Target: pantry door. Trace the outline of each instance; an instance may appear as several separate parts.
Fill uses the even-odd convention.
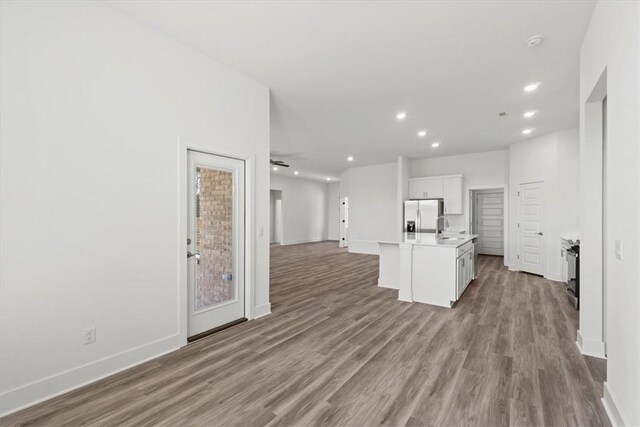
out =
[[[478,234],[478,240],[476,250],[478,254],[482,254],[504,256],[504,194],[502,189],[492,192],[478,192],[476,196],[476,222],[475,233]]]
[[[546,209],[545,202],[544,182],[536,182],[532,183],[520,184],[518,193],[519,215],[518,225],[519,231],[519,251],[518,258],[519,270],[539,275],[544,275],[544,262],[546,255],[546,237],[544,236],[545,224],[545,213]]]

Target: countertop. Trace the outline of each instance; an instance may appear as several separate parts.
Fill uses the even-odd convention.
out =
[[[478,235],[472,234],[449,234],[445,233],[446,236],[451,237],[456,237],[459,239],[436,239],[435,234],[433,233],[403,233],[403,238],[399,241],[377,241],[381,244],[409,244],[427,246],[439,246],[443,247],[456,248],[478,237]]]

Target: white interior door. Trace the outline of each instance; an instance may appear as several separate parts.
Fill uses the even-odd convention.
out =
[[[544,261],[546,258],[546,239],[544,235],[545,225],[545,206],[544,182],[534,182],[534,183],[520,184],[518,195],[519,213],[519,219],[518,223],[519,231],[519,270],[540,275],[544,275]]]
[[[348,197],[340,197],[340,204],[340,236],[339,247],[348,247]]]
[[[504,256],[504,195],[502,191],[496,192],[487,193],[481,192],[477,193],[475,202],[476,214],[476,220],[475,233],[479,236],[477,241],[476,248],[479,254],[495,255]]]
[[[193,151],[188,151],[189,168],[188,189],[188,275],[188,336],[190,337],[244,317],[244,227],[245,223],[244,204],[244,161]]]

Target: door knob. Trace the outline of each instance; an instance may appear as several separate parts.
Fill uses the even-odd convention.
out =
[[[194,253],[188,251],[187,254],[187,258],[190,258],[194,256],[198,256],[201,254],[196,252]]]
[[[541,232],[539,232],[535,234],[542,236],[544,234]]]

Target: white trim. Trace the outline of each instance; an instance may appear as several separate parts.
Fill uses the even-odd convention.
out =
[[[604,382],[602,403],[604,407],[608,417],[613,427],[621,427],[628,425],[624,422],[624,418],[621,413],[618,407],[615,403],[616,399],[614,398],[612,393],[609,387],[608,382]]]
[[[271,305],[270,303],[266,303],[259,306],[256,306],[253,313],[254,314],[252,319],[255,319],[271,314]]]
[[[555,273],[551,273],[547,272],[543,277],[548,280],[559,282],[564,282],[564,278],[563,278],[562,274]]]
[[[256,196],[255,186],[256,166],[256,156],[249,152],[228,148],[211,150],[211,145],[194,142],[187,138],[180,138],[179,145],[179,163],[180,176],[179,207],[179,237],[178,246],[180,255],[185,255],[187,250],[188,192],[187,180],[188,168],[188,151],[192,150],[210,154],[244,160],[245,164],[245,231],[244,235],[245,241],[245,317],[249,320],[253,319],[258,311],[255,305],[255,268],[256,256],[255,252],[256,228],[255,200]],[[180,297],[178,302],[180,347],[186,346],[188,334],[188,281],[186,256],[180,256],[180,262],[178,284]],[[270,309],[262,315],[270,313]],[[268,305],[264,303],[261,307]]]
[[[166,354],[176,350],[180,347],[179,335],[175,334],[146,344],[141,345],[53,375],[15,388],[4,392],[0,394],[0,417],[5,416],[82,387]]]
[[[317,239],[309,239],[294,241],[289,241],[281,243],[280,246],[294,245],[298,244],[311,243],[327,241],[327,239],[321,238]],[[333,240],[336,241],[337,243],[337,240]]]
[[[468,229],[468,233],[471,234],[473,229],[472,224],[473,218],[472,211],[473,201],[472,192],[479,190],[503,189],[503,220],[504,224],[503,237],[504,240],[503,245],[503,265],[507,267],[511,270],[510,265],[509,236],[509,189],[507,184],[502,184],[500,185],[488,185],[467,187],[468,197],[468,207],[467,211]]]
[[[368,254],[375,255],[379,255],[379,245],[377,241],[367,240],[360,240],[348,239],[348,252],[353,253]]]
[[[378,287],[391,289],[398,290],[399,288],[399,286],[389,283],[385,283],[383,279],[379,277],[378,280],[377,285],[378,283]]]
[[[578,330],[576,344],[581,353],[588,356],[604,359],[606,359],[605,350],[605,345],[603,341],[599,340],[585,339],[582,334],[580,329]]]

